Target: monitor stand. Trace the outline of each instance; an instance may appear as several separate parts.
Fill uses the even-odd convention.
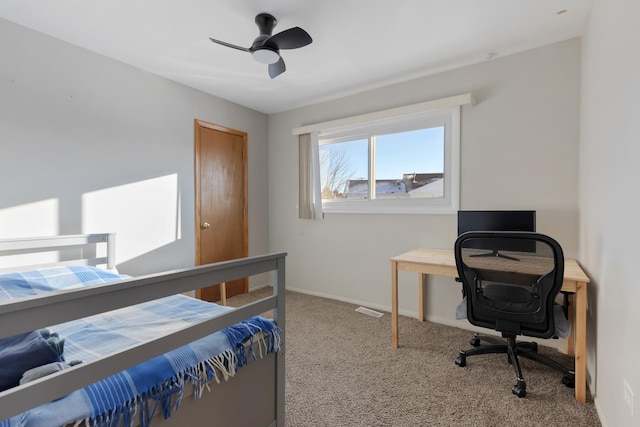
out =
[[[477,254],[472,254],[468,256],[473,257],[498,257],[507,259],[515,261],[520,261],[520,259],[510,256],[502,254],[497,250],[491,250],[493,251],[489,253]]]

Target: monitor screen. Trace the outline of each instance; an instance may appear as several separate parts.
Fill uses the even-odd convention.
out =
[[[458,211],[458,235],[471,231],[517,231],[536,232],[536,211],[530,210],[505,210],[483,211]],[[514,244],[508,249],[514,251],[535,252],[535,242],[530,241]],[[482,242],[478,241],[478,248],[481,248]]]
[[[505,210],[483,211],[475,211],[470,210],[466,211],[458,211],[458,235],[470,231],[521,231],[536,232],[536,211],[530,210]]]

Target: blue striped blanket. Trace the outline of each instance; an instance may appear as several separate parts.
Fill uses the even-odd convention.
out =
[[[48,293],[52,291],[88,287],[130,277],[125,275],[121,275],[95,267],[85,266],[60,266],[20,272],[10,273],[0,275],[0,301],[6,301],[30,296],[34,296]]]
[[[58,426],[83,421],[92,426],[132,425],[135,421],[147,427],[155,413],[161,411],[166,419],[178,406],[187,385],[193,389],[195,396],[199,397],[207,383],[231,376],[252,357],[256,358],[254,347],[261,355],[280,350],[280,331],[272,320],[256,316],[76,391],[60,399],[40,406],[8,420],[0,421],[0,427],[21,427]],[[177,330],[193,323],[217,316],[231,309],[182,295],[176,295],[58,325],[48,326],[49,330],[65,340],[63,356],[67,362],[74,360],[88,361]],[[123,277],[89,267],[65,267],[36,273],[13,274],[0,276],[0,300],[23,297],[53,290],[86,285],[85,278],[94,284],[107,282]],[[47,278],[50,272],[52,276],[51,282]],[[63,276],[67,276],[67,280],[59,280]]]

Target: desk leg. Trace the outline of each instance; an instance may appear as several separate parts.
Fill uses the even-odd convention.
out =
[[[425,306],[424,299],[426,292],[426,274],[420,273],[419,276],[419,305],[418,318],[421,322],[425,320]]]
[[[577,282],[577,291],[575,297],[575,329],[576,327],[575,336],[575,394],[576,400],[583,403],[586,402],[586,309],[587,305],[586,302],[587,296],[586,287],[586,283],[582,282]]]
[[[392,315],[391,319],[392,325],[392,347],[397,349],[399,345],[398,316],[398,278],[397,263],[393,261],[391,263],[391,271],[392,279],[391,277],[392,291]]]
[[[566,354],[570,356],[575,356],[575,342],[576,332],[575,334],[576,316],[575,318],[576,310],[575,306],[576,302],[576,294],[569,294],[569,304],[567,316],[570,324],[570,333],[566,340]]]

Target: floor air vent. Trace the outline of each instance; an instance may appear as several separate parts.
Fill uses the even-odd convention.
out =
[[[360,313],[368,315],[374,317],[379,317],[383,316],[383,313],[379,312],[360,306],[355,311]]]

